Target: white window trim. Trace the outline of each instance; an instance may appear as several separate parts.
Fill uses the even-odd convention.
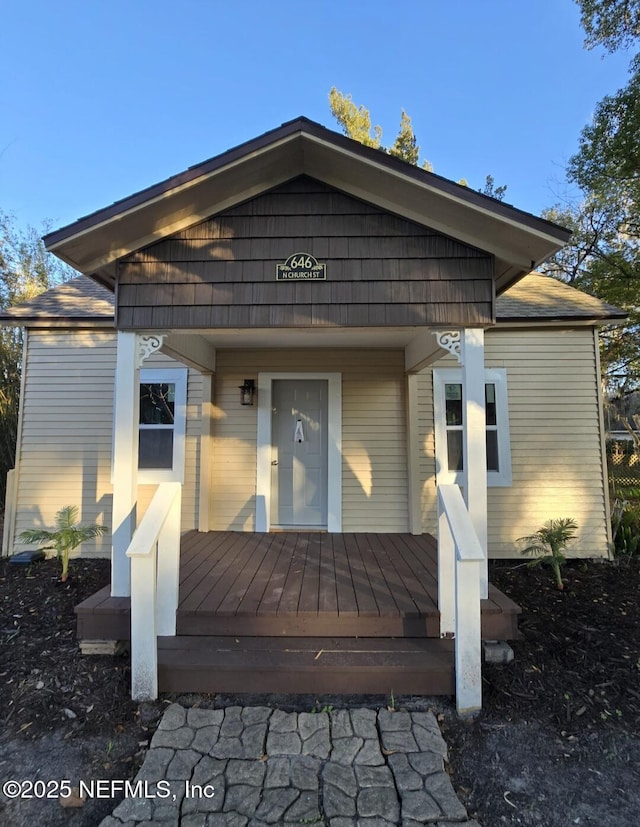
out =
[[[173,439],[173,461],[171,469],[138,469],[138,484],[158,484],[162,482],[177,482],[184,483],[185,451],[188,368],[169,369],[163,368],[156,368],[140,369],[140,384],[175,384]]]
[[[277,380],[328,380],[328,418],[327,437],[328,441],[327,470],[327,532],[342,532],[342,378],[341,373],[287,372],[269,373],[259,372],[258,378],[257,447],[256,508],[255,531],[266,532],[270,530],[272,431],[272,381]]]
[[[462,368],[433,369],[434,421],[435,440],[436,480],[438,484],[454,484],[463,485],[464,472],[449,471],[447,460],[447,438],[445,396],[445,384],[450,383],[463,384],[463,373]],[[500,471],[487,471],[487,486],[492,487],[508,487],[512,485],[512,474],[506,369],[489,367],[485,372],[485,384],[489,383],[494,384],[496,396],[496,416],[498,440],[498,458]],[[463,454],[463,465],[467,468],[467,457]]]

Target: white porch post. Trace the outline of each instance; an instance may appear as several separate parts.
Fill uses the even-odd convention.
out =
[[[202,396],[200,450],[199,485],[198,524],[198,532],[208,532],[210,527],[209,514],[210,510],[211,474],[214,428],[213,399],[215,375],[211,373],[202,373]]]
[[[462,331],[461,356],[463,371],[464,426],[463,434],[464,478],[464,488],[467,507],[484,555],[484,560],[480,567],[480,593],[482,598],[488,598],[488,571],[487,552],[488,548],[487,525],[487,469],[486,446],[485,383],[484,330],[476,328],[467,328]]]
[[[139,372],[136,333],[118,331],[117,336],[117,354],[115,382],[113,457],[112,553],[111,558],[111,596],[129,596],[131,588],[130,565],[126,552],[136,527],[139,399]]]
[[[418,401],[418,374],[408,374],[406,378],[407,384],[407,451],[408,483],[409,529],[413,535],[423,534],[420,474],[420,451]]]

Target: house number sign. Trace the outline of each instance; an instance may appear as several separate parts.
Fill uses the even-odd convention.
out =
[[[276,280],[280,281],[297,280],[326,280],[326,263],[318,263],[315,257],[307,253],[295,253],[288,258],[285,263],[276,265]]]

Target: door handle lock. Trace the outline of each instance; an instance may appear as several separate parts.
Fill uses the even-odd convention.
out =
[[[277,466],[278,464],[278,460],[272,460],[271,465],[273,466]]]

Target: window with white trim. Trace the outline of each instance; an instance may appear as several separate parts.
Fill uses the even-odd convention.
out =
[[[438,482],[462,484],[465,459],[463,448],[464,408],[462,369],[434,369],[433,374],[435,435],[436,447],[436,473]],[[485,369],[486,448],[487,456],[487,485],[492,486],[511,486],[512,480],[506,369]]]
[[[141,369],[140,374],[139,454],[138,461],[138,482],[143,483],[158,483],[166,481],[184,481],[187,379],[188,371],[184,369]]]

